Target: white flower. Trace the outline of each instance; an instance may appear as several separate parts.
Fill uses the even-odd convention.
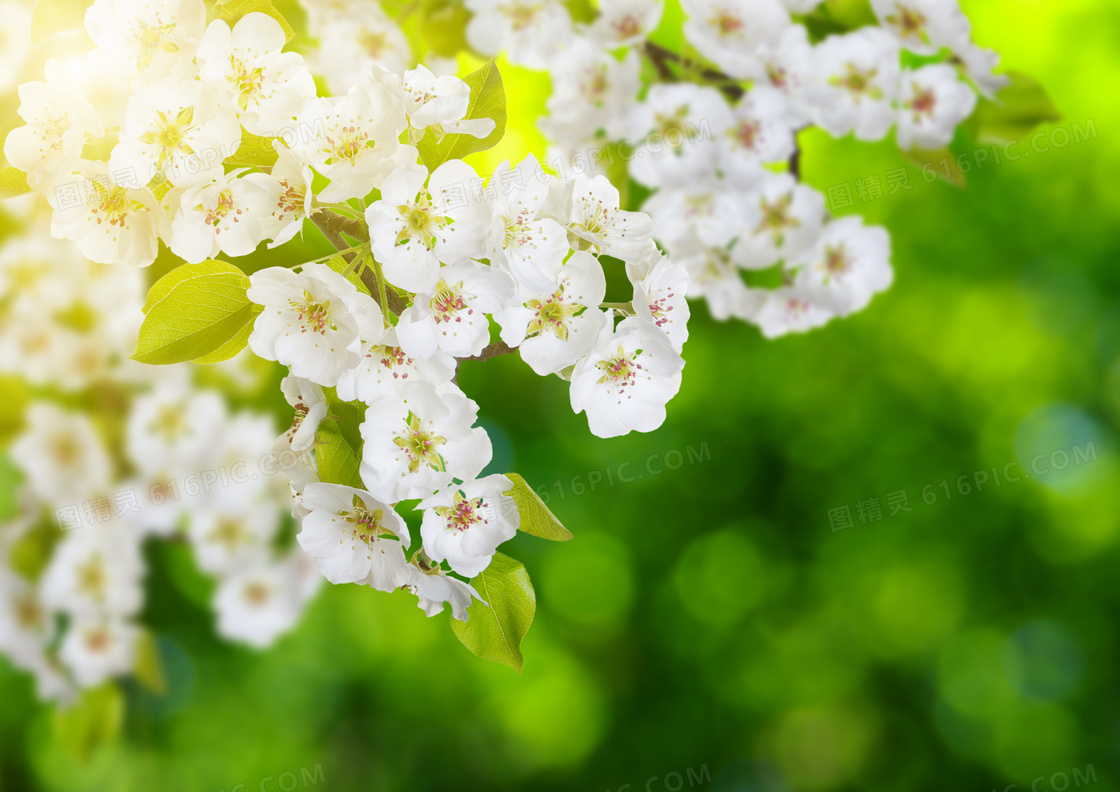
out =
[[[1002,88],[1010,84],[1010,78],[1006,75],[997,75],[993,73],[1000,60],[1000,55],[994,51],[981,48],[970,41],[957,48],[954,53],[954,59],[962,68],[965,73],[974,83],[979,91],[987,98],[994,99],[997,92]]]
[[[140,631],[134,624],[120,619],[100,617],[81,618],[71,624],[60,646],[59,658],[73,675],[78,684],[85,688],[94,687],[113,677],[131,672],[135,662],[137,641]]]
[[[387,331],[385,336],[364,348],[361,362],[340,377],[337,387],[338,397],[345,401],[359,400],[369,404],[390,392],[399,392],[400,387],[411,381],[426,381],[438,386],[450,382],[456,371],[456,360],[450,355],[439,350],[428,358],[413,357],[405,352],[398,343],[396,327]]]
[[[127,525],[116,522],[78,529],[67,533],[55,549],[48,566],[39,582],[40,595],[45,605],[54,610],[77,616],[92,616],[109,615],[125,618],[139,612],[143,598],[141,581],[145,568],[140,554],[138,535]]]
[[[329,13],[320,21],[312,24],[313,35],[319,37],[319,46],[308,63],[313,72],[324,77],[332,95],[343,95],[373,69],[379,67],[399,75],[414,62],[408,39],[398,25],[386,15],[377,2],[347,3],[342,11]]]
[[[250,276],[249,299],[265,308],[256,318],[248,343],[255,354],[268,360],[275,360],[290,367],[292,374],[327,387],[335,386],[341,374],[359,364],[362,341],[378,338],[384,329],[381,311],[375,302],[340,274],[321,264],[307,264],[299,274],[287,269],[275,267],[259,271]]]
[[[282,52],[286,39],[280,24],[267,14],[255,12],[244,15],[231,29],[224,21],[216,20],[209,25],[198,46],[197,57],[200,80],[216,92],[218,103],[225,109],[238,116],[243,127],[252,134],[269,137],[277,135],[290,124],[306,102],[315,96],[315,84],[298,53]]]
[[[73,173],[56,182],[47,196],[53,210],[51,232],[54,237],[74,240],[85,256],[98,263],[145,267],[153,262],[158,252],[157,228],[159,207],[154,195],[146,189],[133,189],[112,184],[107,165],[98,161],[83,160]]]
[[[464,119],[470,107],[470,86],[464,81],[453,75],[436,76],[422,64],[404,73],[401,88],[406,104],[405,109],[411,127],[419,134],[431,126],[439,138],[445,134],[465,134],[485,140],[495,129],[495,120],[488,118]]]
[[[227,575],[239,569],[262,564],[267,560],[271,549],[270,544],[277,532],[281,515],[279,506],[268,497],[229,505],[220,508],[208,508],[192,512],[188,533],[198,567],[206,573],[218,576]]]
[[[5,566],[0,566],[0,650],[19,667],[28,668],[42,661],[44,652],[53,635],[54,625],[51,615],[41,601],[35,588],[24,578]]]
[[[571,365],[591,350],[606,322],[604,314],[598,309],[605,296],[606,282],[602,266],[594,257],[584,251],[576,251],[567,261],[553,266],[549,275],[519,283],[515,304],[497,313],[494,318],[501,326],[501,339],[511,347],[518,347],[522,358],[536,373],[542,376],[558,372]]]
[[[364,441],[361,477],[368,490],[381,500],[392,504],[404,499],[426,497],[450,483],[453,477],[463,480],[477,476],[491,458],[491,443],[484,429],[473,427],[477,412],[477,404],[467,398],[452,384],[437,386],[419,381],[403,385],[403,396],[390,394],[378,399],[367,409],[361,432]]]
[[[403,519],[389,506],[368,493],[352,487],[326,483],[310,483],[303,491],[303,505],[310,512],[303,518],[301,532],[296,536],[300,545],[316,562],[324,577],[333,584],[364,583],[378,590],[388,592],[399,588],[408,582],[410,573],[404,550],[412,541]]]
[[[803,332],[824,325],[835,315],[821,306],[811,301],[803,290],[790,287],[784,287],[774,290],[752,290],[749,300],[745,302],[742,317],[758,325],[764,337],[768,339],[773,339],[792,332]]]
[[[807,13],[813,11],[823,0],[779,0],[791,13]]]
[[[295,140],[288,143],[298,159],[309,164],[331,182],[320,194],[322,201],[333,202],[362,197],[381,186],[386,177],[400,164],[415,161],[417,153],[413,146],[401,146],[398,137],[408,126],[401,103],[383,83],[370,82],[353,88],[345,96],[311,100],[297,118]]]
[[[141,470],[151,473],[159,473],[176,479],[208,468],[214,452],[219,445],[226,418],[225,400],[215,391],[187,391],[168,385],[136,398],[129,415],[126,441],[129,458]]]
[[[636,148],[630,163],[631,176],[648,187],[675,186],[696,186],[698,182],[714,177],[719,152],[713,130],[728,128],[731,124],[730,111],[722,94],[714,89],[689,83],[659,84],[652,85],[645,99],[632,110],[628,123]]]
[[[418,597],[418,605],[429,618],[443,612],[445,603],[451,603],[453,618],[466,622],[468,618],[467,610],[471,603],[473,597],[486,604],[471,585],[448,575],[439,566],[425,571],[412,565],[410,581],[404,586]]]
[[[934,55],[944,46],[955,50],[969,43],[971,28],[970,22],[960,9],[958,0],[871,0],[871,4],[884,29],[894,34],[903,47],[914,52],[927,55]]]
[[[894,121],[893,103],[899,91],[900,57],[899,45],[895,38],[876,27],[865,27],[843,35],[831,35],[813,49],[813,68],[815,75],[808,88],[816,109],[816,121],[836,138],[852,132],[858,140],[873,141],[884,138]]]
[[[492,263],[505,266],[518,278],[530,277],[533,271],[550,271],[563,260],[570,250],[566,228],[549,215],[555,214],[551,193],[558,179],[545,173],[536,158],[530,155],[512,169],[508,160],[499,165],[490,179],[489,187],[493,190],[492,209],[492,225],[487,250]]]
[[[757,178],[762,164],[787,161],[796,148],[794,131],[788,116],[786,99],[780,90],[767,85],[761,85],[752,89],[732,111],[732,123],[727,127],[716,131],[721,154],[719,161],[720,169],[741,179]]]
[[[441,267],[437,282],[429,289],[417,294],[413,304],[402,313],[396,327],[401,348],[412,357],[428,358],[440,351],[459,358],[471,357],[481,353],[490,340],[488,315],[500,310],[513,295],[514,285],[511,276],[498,268],[472,261],[465,264]]]
[[[899,146],[905,150],[913,147],[929,150],[946,146],[952,139],[957,125],[971,114],[976,105],[977,99],[975,92],[958,78],[957,71],[951,66],[944,64],[933,64],[902,73],[897,135]]]
[[[797,262],[801,267],[795,282],[814,303],[837,315],[845,315],[864,309],[874,294],[888,288],[894,276],[890,264],[890,237],[882,227],[865,227],[860,217],[846,217],[826,224],[814,248]]]
[[[203,184],[223,176],[222,162],[238,150],[241,140],[241,127],[233,115],[217,106],[213,90],[196,80],[168,77],[152,85],[143,93],[134,95],[129,101],[120,132],[120,141],[110,153],[109,168],[113,181],[125,185],[146,184],[160,172],[176,186]]]
[[[635,315],[658,327],[665,333],[674,349],[679,353],[688,337],[688,321],[691,314],[687,300],[689,273],[685,267],[671,262],[669,257],[661,256],[644,278],[635,282],[633,304]]]
[[[393,285],[411,292],[430,291],[438,280],[439,263],[462,264],[483,252],[483,239],[489,228],[484,203],[466,201],[467,185],[478,179],[472,167],[459,160],[451,160],[438,167],[429,177],[425,168],[414,163],[400,166],[387,178],[381,188],[381,199],[370,205],[366,212],[374,254],[382,264],[386,279]]]
[[[66,175],[79,161],[87,138],[100,138],[105,132],[93,108],[75,90],[61,63],[52,59],[45,66],[45,82],[28,82],[19,87],[20,104],[18,113],[26,125],[12,129],[5,141],[4,154],[9,163],[26,173],[29,185],[36,190],[45,190],[50,184]]]
[[[591,432],[600,437],[620,436],[635,430],[646,432],[655,430],[664,422],[666,415],[665,405],[679,390],[684,361],[671,345],[668,338],[654,325],[636,316],[622,321],[614,332],[609,325],[604,328],[593,351],[577,364],[572,374],[570,394],[572,408],[577,413],[586,412]]]
[[[424,512],[421,530],[424,549],[430,558],[437,562],[447,561],[453,571],[467,577],[474,577],[488,567],[498,546],[514,537],[520,524],[520,517],[517,506],[513,499],[502,494],[512,489],[513,482],[503,475],[491,475],[480,479],[473,479],[455,484],[423,501],[420,505]]]
[[[710,182],[702,181],[693,188],[665,189],[659,191],[646,200],[641,208],[651,216],[657,240],[671,248],[698,239],[711,246],[728,246],[734,239],[744,236],[759,223],[759,208],[751,193],[734,187],[726,180],[715,180]]]
[[[568,11],[559,0],[466,0],[466,7],[473,13],[466,30],[467,39],[473,48],[486,55],[495,55],[503,51],[511,63],[533,69],[543,69],[572,36],[572,22]]]
[[[327,415],[329,408],[322,388],[309,380],[294,376],[287,376],[281,382],[281,390],[285,398],[294,409],[295,413],[291,426],[283,435],[293,452],[307,451],[314,445],[316,433],[321,422]]]
[[[741,266],[753,269],[767,268],[781,260],[790,260],[804,251],[816,240],[826,214],[823,195],[809,186],[799,183],[787,173],[767,173],[762,184],[750,198],[755,208],[750,216],[752,225],[742,237],[733,254]]]
[[[96,62],[108,71],[128,75],[141,75],[146,79],[152,79],[184,68],[190,63],[205,25],[206,9],[203,0],[96,0],[85,13],[85,28],[96,47]]]
[[[776,42],[764,44],[757,52],[757,71],[749,76],[757,81],[756,86],[768,85],[782,93],[786,97],[788,122],[794,127],[800,127],[812,122],[813,108],[805,90],[813,78],[813,64],[812,49],[804,25],[796,24],[787,28]]]
[[[215,258],[221,251],[233,257],[251,254],[266,237],[261,218],[268,217],[276,205],[277,183],[271,176],[242,169],[222,176],[210,182],[186,188],[179,198],[179,207],[171,226],[172,232],[169,246],[174,253],[190,263],[196,263]]]
[[[303,221],[311,215],[313,206],[312,172],[309,166],[299,161],[281,141],[277,140],[272,143],[277,154],[277,160],[271,170],[270,176],[275,182],[271,196],[272,200],[268,218],[263,218],[265,238],[273,239],[268,248],[274,248],[291,240],[303,228]]]
[[[756,68],[755,54],[761,45],[775,42],[790,24],[789,14],[778,0],[683,0],[682,4],[688,17],[684,27],[685,36],[692,45],[729,75],[740,79],[750,77]]]
[[[33,492],[46,502],[64,506],[77,503],[93,495],[99,495],[109,488],[112,462],[102,440],[90,419],[81,413],[66,411],[51,403],[37,402],[28,407],[25,420],[26,428],[11,446],[11,457],[24,473]]]
[[[227,639],[243,642],[259,649],[267,648],[282,634],[291,629],[298,620],[305,600],[297,585],[300,579],[297,556],[293,555],[285,559],[237,570],[221,581],[213,602],[218,615],[217,632]]]
[[[604,175],[591,178],[578,174],[571,183],[570,203],[566,227],[576,239],[572,241],[582,250],[588,250],[596,255],[605,254],[621,259],[625,262],[639,258],[648,250],[653,224],[649,216],[643,213],[620,210],[620,193]]]
[[[656,28],[664,10],[662,0],[611,0],[600,4],[598,17],[586,29],[586,35],[607,50],[625,46],[634,46],[640,44],[647,34]]]
[[[610,138],[622,138],[626,133],[625,123],[640,89],[640,59],[637,50],[630,50],[621,61],[588,39],[577,38],[555,58],[551,66],[552,90],[546,105],[550,115],[540,121],[541,129],[553,143],[570,150],[592,139],[600,129]]]
[[[672,250],[672,260],[685,268],[688,273],[687,289],[689,297],[702,297],[706,299],[710,314],[717,320],[726,320],[734,316],[741,316],[744,302],[748,299],[748,291],[740,272],[744,245],[740,242],[730,248],[720,245],[712,246],[693,241]]]

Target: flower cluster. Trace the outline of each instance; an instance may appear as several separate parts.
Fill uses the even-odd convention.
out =
[[[156,369],[127,360],[143,315],[143,280],[141,271],[89,263],[72,243],[33,233],[0,247],[0,282],[9,298],[0,310],[0,373],[5,374],[4,399],[13,407],[26,398],[21,427],[8,452],[19,475],[14,487],[15,511],[0,520],[0,650],[15,664],[35,675],[42,698],[68,700],[79,690],[132,671],[141,657],[140,642],[152,640],[137,620],[144,601],[144,542],[150,537],[188,541],[198,568],[219,581],[214,600],[221,635],[263,647],[294,625],[319,579],[312,561],[297,548],[284,550],[277,545],[283,526],[278,477],[262,475],[280,466],[270,457],[275,434],[270,416],[246,412],[230,414],[219,392],[193,387],[188,369]],[[252,376],[233,360],[222,368],[230,377]]]
[[[84,253],[86,278],[36,291],[34,271],[0,266],[0,291],[24,295],[8,306],[0,360],[30,379],[80,388],[85,374],[111,364],[106,352],[138,333],[137,359],[158,363],[225,361],[244,348],[286,369],[281,389],[294,415],[279,438],[258,415],[228,415],[220,397],[152,376],[150,393],[130,394],[127,420],[110,448],[87,419],[39,404],[15,450],[34,505],[101,497],[125,476],[165,495],[162,483],[241,459],[286,459],[284,495],[276,498],[266,482],[208,492],[189,512],[162,502],[140,519],[120,513],[112,526],[66,536],[41,579],[42,607],[67,615],[71,627],[58,659],[85,685],[125,668],[126,649],[92,658],[90,647],[134,644],[142,574],[138,542],[150,532],[171,535],[183,524],[200,568],[218,578],[218,630],[260,646],[291,626],[319,579],[412,593],[429,617],[446,610],[465,623],[479,581],[517,531],[552,518],[517,476],[491,472],[492,444],[458,378],[460,364],[515,352],[536,374],[568,381],[571,406],[600,438],[656,430],[681,385],[691,297],[704,296],[714,317],[753,321],[768,338],[809,329],[862,309],[892,281],[889,235],[856,217],[832,218],[820,193],[800,181],[797,132],[809,126],[870,141],[894,132],[902,149],[944,147],[983,94],[999,88],[994,55],[976,47],[956,0],[872,0],[877,23],[847,26],[817,14],[815,0],[682,0],[681,51],[663,47],[661,0],[602,0],[577,21],[561,0],[472,0],[449,5],[410,3],[392,17],[374,0],[304,0],[309,35],[319,43],[307,58],[285,49],[291,30],[269,2],[94,0],[83,19],[92,48],[81,60],[46,62],[42,80],[20,86],[19,126],[5,140],[4,155],[51,207],[50,234]],[[541,126],[564,167],[546,169],[532,154],[481,179],[463,157],[493,147],[506,126],[505,93],[493,63],[460,80],[452,56],[467,46],[550,74],[553,88]],[[284,246],[313,226],[335,248],[331,254],[292,266],[236,267],[222,261]],[[137,310],[116,310],[135,282],[103,265],[149,266],[159,257],[188,262],[156,282]],[[280,548],[278,503],[288,498],[299,547]],[[587,167],[575,166],[587,151],[609,152],[610,170]],[[63,486],[87,469],[100,469],[75,492]],[[404,28],[409,15],[425,15],[424,35]],[[91,559],[99,559],[96,593],[86,591]],[[425,36],[430,50],[418,64],[413,47]],[[40,652],[56,637],[47,626],[38,634]],[[509,576],[515,562],[502,556],[496,574]],[[463,642],[485,655],[484,634]],[[40,328],[45,305],[53,326]]]
[[[471,44],[484,54],[503,52],[512,62],[549,72],[553,89],[541,127],[558,153],[574,169],[594,168],[607,146],[628,165],[629,176],[654,192],[643,207],[654,218],[658,243],[688,272],[688,296],[704,296],[716,318],[737,317],[757,324],[767,338],[809,329],[859,310],[892,282],[889,239],[885,229],[865,227],[857,218],[831,220],[820,192],[798,182],[797,131],[815,125],[838,137],[850,134],[863,141],[881,140],[894,127],[901,148],[937,149],[949,143],[958,124],[974,111],[977,90],[989,95],[1005,82],[990,73],[998,58],[971,42],[969,23],[955,0],[873,0],[878,23],[810,41],[809,26],[816,0],[683,0],[685,52],[677,54],[648,39],[663,17],[661,0],[613,0],[601,2],[594,20],[575,24],[560,0],[528,4],[467,0],[474,14],[466,30]],[[653,69],[659,77],[646,88],[642,68]]]

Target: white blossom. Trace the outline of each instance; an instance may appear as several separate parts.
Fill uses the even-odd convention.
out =
[[[321,264],[307,264],[299,274],[287,269],[275,267],[256,272],[250,278],[248,298],[265,308],[256,318],[248,343],[255,354],[268,360],[275,360],[290,367],[292,374],[332,388],[341,375],[358,364],[363,340],[376,339],[383,330],[382,314],[376,303],[340,274]]]
[[[324,577],[333,584],[363,583],[381,591],[392,591],[407,584],[411,573],[403,550],[411,543],[408,529],[403,520],[389,505],[380,501],[369,493],[352,487],[325,483],[310,483],[303,492],[303,504],[309,513],[302,519],[302,528],[297,537],[300,545],[316,562]]]
[[[572,373],[570,395],[572,408],[577,413],[586,412],[590,431],[598,437],[620,436],[635,430],[644,432],[653,431],[664,422],[666,415],[665,405],[679,390],[684,361],[673,348],[668,338],[654,325],[637,316],[623,320],[615,330],[609,325],[603,329],[593,351],[579,362]]]
[[[424,512],[421,530],[425,552],[436,562],[447,561],[452,570],[467,577],[474,577],[489,566],[497,547],[515,536],[520,523],[520,516],[515,501],[503,494],[513,488],[513,481],[500,474],[454,484],[423,501],[420,505]]]

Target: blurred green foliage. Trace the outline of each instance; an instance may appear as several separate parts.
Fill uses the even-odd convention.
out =
[[[81,762],[56,739],[55,714],[36,704],[30,681],[0,660],[0,790],[210,792],[295,787],[339,791],[659,789],[692,782],[711,790],[984,790],[1036,784],[1039,791],[1088,783],[1094,792],[1120,790],[1120,689],[1117,685],[1120,515],[1116,430],[1120,412],[1120,110],[1111,93],[1120,76],[1120,6],[1086,0],[1055,3],[972,0],[964,3],[980,41],[1001,51],[1006,65],[1043,83],[1065,118],[1042,129],[1094,129],[1095,137],[1058,147],[1060,135],[1018,142],[1019,160],[976,163],[986,145],[961,137],[953,147],[971,163],[967,189],[925,181],[889,141],[877,146],[804,134],[803,176],[822,191],[848,182],[857,211],[891,231],[897,283],[864,312],[807,335],[767,343],[748,325],[715,322],[695,306],[683,388],[656,433],[601,441],[569,409],[565,382],[536,377],[513,357],[463,365],[461,380],[495,439],[495,469],[517,471],[542,492],[576,539],[560,545],[522,534],[502,549],[527,565],[539,604],[521,673],[472,657],[440,619],[426,620],[406,593],[387,596],[352,586],[325,588],[295,632],[263,655],[217,641],[207,603],[211,590],[181,546],[153,546],[145,621],[157,632],[166,693],[126,685],[122,735]],[[501,149],[476,156],[485,165],[542,148],[532,121],[542,111],[547,80],[504,68],[511,126]],[[1092,444],[1097,459],[1043,475],[976,486],[978,472],[1029,471],[1032,458]],[[861,202],[856,181],[907,166],[912,189]],[[325,245],[309,230],[305,242],[256,262],[321,255]],[[883,518],[861,523],[858,501],[880,500]],[[833,532],[829,511],[848,506],[853,526]],[[905,490],[910,511],[890,515],[886,495]],[[245,399],[276,407],[274,393]]]

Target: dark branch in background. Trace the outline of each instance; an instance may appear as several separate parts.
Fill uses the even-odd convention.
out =
[[[462,362],[475,360],[480,361],[484,361],[491,358],[511,353],[516,351],[501,340],[487,345],[480,354],[475,356],[465,358],[457,359],[455,375],[451,381],[457,385],[457,380],[459,368]]]
[[[705,80],[711,82],[731,100],[736,101],[744,96],[745,91],[736,79],[722,72],[701,66],[666,48],[652,42],[646,41],[644,45],[644,52],[664,79],[675,82],[681,79],[669,69],[667,63],[672,62],[677,63],[683,71],[692,71]]]
[[[350,218],[331,212],[318,212],[312,215],[312,221],[334,247],[339,251],[348,250],[353,246],[346,239],[343,234],[361,242],[369,242],[368,230],[362,222],[355,218]],[[375,274],[373,270],[359,262],[358,275],[362,282],[376,301],[380,304],[379,295],[380,288]],[[407,306],[407,302],[393,289],[389,288],[387,292],[387,305],[380,305],[383,311],[388,311],[398,316]],[[348,264],[353,263],[356,252],[340,254]]]
[[[796,142],[796,131],[795,134],[795,148],[789,159],[788,166],[790,174],[800,182],[801,151]]]

